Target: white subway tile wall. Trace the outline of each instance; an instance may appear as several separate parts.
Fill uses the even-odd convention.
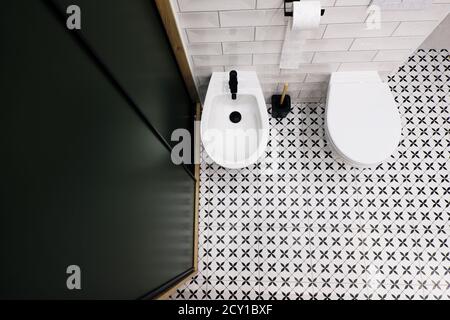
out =
[[[283,0],[170,0],[176,13],[181,35],[201,98],[204,99],[211,73],[215,71],[246,70],[253,70],[257,72],[268,104],[272,95],[281,91],[284,82],[289,82],[289,93],[294,102],[321,101],[326,97],[327,85],[331,72],[374,70],[385,76],[408,57],[450,11],[450,0],[434,0],[430,7],[420,10],[381,10],[379,15],[380,21],[373,22],[375,17],[369,9],[371,0],[320,0],[325,13],[321,20],[320,27],[311,33],[303,48],[305,52],[298,55],[299,69],[293,70],[280,69],[279,64],[288,18],[283,16]]]
[[[395,31],[392,36],[421,36],[430,34],[438,24],[437,21],[416,21],[412,22],[401,22],[399,26]]]
[[[361,38],[355,39],[350,49],[351,50],[376,50],[399,49],[403,49],[416,48],[424,40],[423,37],[375,37],[373,38]]]
[[[250,54],[273,53],[280,53],[283,45],[283,41],[251,41],[247,42],[227,42],[223,43],[223,54]]]
[[[280,40],[284,40],[286,30],[286,26],[271,26],[267,27],[256,27],[255,40],[257,41]],[[317,29],[309,31],[306,37],[309,39],[321,39],[327,26],[321,24]]]
[[[219,16],[217,12],[193,12],[189,13],[180,13],[179,18],[180,28],[201,28],[220,27],[219,20]]]
[[[341,24],[331,24],[327,26],[326,31],[323,37],[326,38],[348,38],[371,37],[386,37],[392,35],[394,31],[398,26],[400,22],[386,22],[380,24],[379,28],[373,29],[368,29],[366,23],[353,23],[349,24],[345,23]]]
[[[221,43],[191,43],[187,45],[187,48],[190,54],[194,56],[197,55],[220,55],[224,52],[222,52],[222,47]]]
[[[374,61],[399,61],[406,60],[409,55],[410,55],[410,51],[408,50],[379,50],[373,60]]]
[[[203,55],[199,56],[193,56],[193,61],[196,66],[207,66],[228,65],[237,65],[235,66],[243,65],[247,65],[252,64],[252,55]]]
[[[314,56],[313,62],[316,63],[343,62],[364,62],[371,61],[377,52],[378,51],[331,51],[327,52],[317,52]]]
[[[401,62],[362,62],[346,63],[346,62],[341,64],[338,70],[339,71],[355,71],[364,70],[385,71],[390,71],[394,69],[397,69],[401,64]]]

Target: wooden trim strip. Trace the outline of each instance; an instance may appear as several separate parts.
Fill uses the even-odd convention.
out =
[[[192,279],[197,273],[197,271],[193,271],[193,272],[189,274],[178,282],[172,287],[168,289],[163,293],[155,298],[155,300],[168,300],[172,294],[174,294],[178,288],[185,284],[188,280]]]
[[[185,83],[191,99],[194,104],[200,101],[195,84],[193,76],[190,69],[187,56],[183,46],[182,40],[178,30],[174,13],[169,0],[155,0],[156,4],[168,37],[174,53],[181,73]]]
[[[195,171],[194,173],[196,182],[195,187],[195,204],[194,227],[194,258],[193,263],[194,271],[197,272],[198,270],[198,249],[199,227],[199,199],[200,193],[199,195],[200,183],[200,164],[195,162]],[[195,125],[194,128],[194,141],[195,151],[194,159],[200,159],[200,137],[199,126]],[[196,121],[200,121],[201,117],[201,104],[197,102],[196,107],[196,115],[195,117]]]

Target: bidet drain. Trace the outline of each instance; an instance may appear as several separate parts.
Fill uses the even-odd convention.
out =
[[[241,121],[242,117],[240,113],[236,111],[235,111],[231,113],[229,117],[230,121],[234,123],[237,123]]]

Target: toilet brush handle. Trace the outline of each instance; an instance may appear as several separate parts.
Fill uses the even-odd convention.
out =
[[[285,83],[283,89],[280,101],[280,105],[282,105],[284,101],[286,93],[287,93],[288,87],[288,83]]]

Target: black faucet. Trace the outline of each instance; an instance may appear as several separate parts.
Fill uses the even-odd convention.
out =
[[[231,70],[229,74],[229,85],[230,91],[232,95],[232,99],[235,100],[236,100],[236,96],[238,87],[237,73],[235,70]]]

